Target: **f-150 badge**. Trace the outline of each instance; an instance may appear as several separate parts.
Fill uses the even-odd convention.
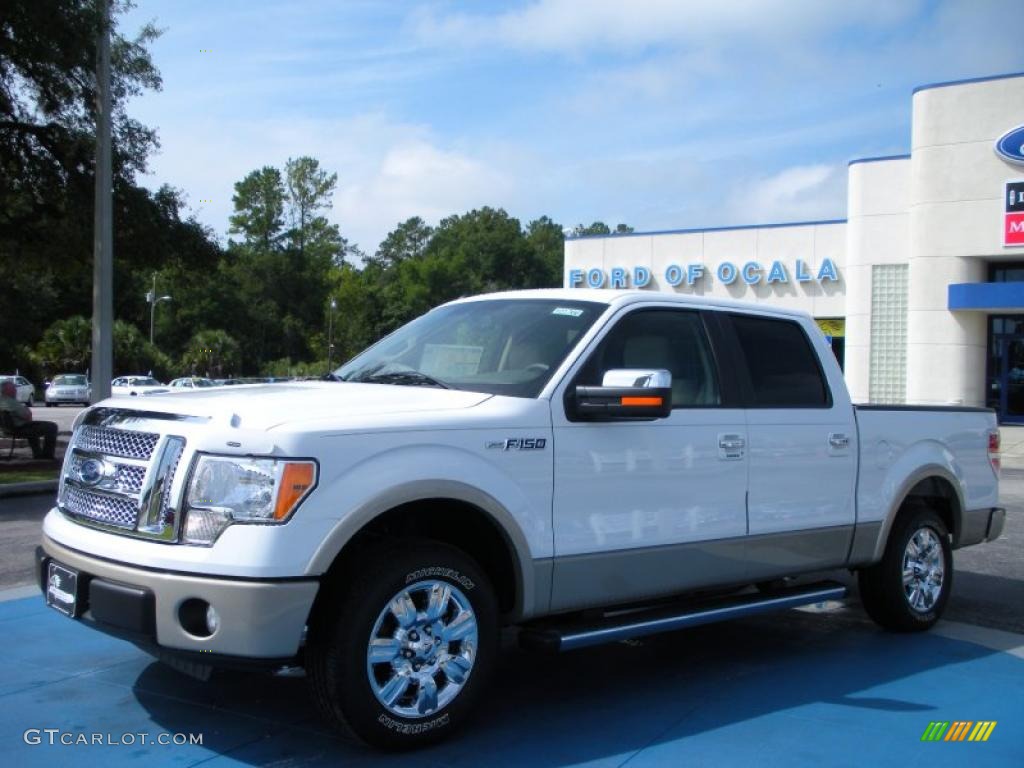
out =
[[[519,451],[538,450],[543,450],[546,445],[546,438],[511,438],[499,441],[490,441],[485,444],[486,449],[500,449],[506,451],[515,450]]]

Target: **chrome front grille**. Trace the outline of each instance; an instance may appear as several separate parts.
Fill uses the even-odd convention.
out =
[[[83,490],[72,485],[65,489],[63,506],[68,512],[102,524],[131,529],[135,527],[139,511],[138,506],[132,500]]]
[[[158,434],[115,429],[104,427],[85,425],[78,428],[75,435],[75,447],[95,453],[130,458],[147,460],[151,458],[160,439]]]
[[[91,424],[87,422],[76,429],[64,461],[58,505],[71,519],[125,534],[168,542],[177,539],[178,527],[171,490],[175,474],[185,446],[184,437]]]

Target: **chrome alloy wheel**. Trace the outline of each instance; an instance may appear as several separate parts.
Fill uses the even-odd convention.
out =
[[[945,567],[943,548],[936,532],[927,526],[919,529],[910,537],[903,556],[902,577],[905,596],[911,608],[920,613],[925,613],[933,608],[941,593],[944,581]]]
[[[391,713],[406,718],[425,717],[448,705],[466,684],[476,657],[478,638],[476,618],[469,600],[457,587],[443,581],[427,580],[417,582],[398,592],[380,613],[370,635],[367,653],[367,671],[371,688],[379,702]]]

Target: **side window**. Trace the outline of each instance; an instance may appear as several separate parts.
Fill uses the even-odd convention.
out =
[[[717,406],[721,401],[718,380],[711,350],[701,318],[697,312],[673,310],[638,310],[621,318],[590,357],[577,377],[576,384],[601,385],[605,372],[615,369],[667,369],[672,373],[673,408]]]
[[[829,390],[817,357],[804,331],[798,323],[786,320],[745,315],[731,315],[732,323],[750,375],[754,407],[830,407]]]

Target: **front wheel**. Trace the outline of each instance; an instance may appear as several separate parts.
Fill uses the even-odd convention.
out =
[[[498,647],[497,601],[488,579],[474,561],[459,550],[437,542],[414,540],[369,549],[346,577],[328,587],[310,627],[308,675],[320,710],[344,731],[370,744],[387,749],[410,749],[444,738],[474,711],[493,667]]]
[[[859,587],[864,607],[873,620],[884,628],[895,631],[923,631],[934,625],[942,615],[949,598],[953,576],[953,559],[949,533],[943,521],[934,510],[923,506],[908,511],[897,520],[891,532],[882,561],[859,572]]]

